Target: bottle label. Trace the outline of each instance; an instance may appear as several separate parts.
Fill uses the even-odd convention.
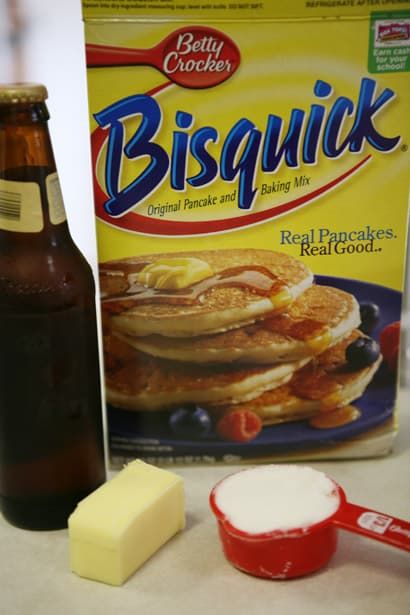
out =
[[[48,176],[46,180],[47,198],[48,198],[50,221],[54,226],[66,221],[66,214],[59,180],[57,172]]]
[[[38,184],[34,182],[22,182],[0,179],[0,229],[8,231],[17,232],[37,233],[43,230],[44,225],[44,221],[42,209],[40,188]]]

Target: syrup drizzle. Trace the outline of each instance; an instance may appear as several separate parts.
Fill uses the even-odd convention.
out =
[[[114,263],[100,269],[103,308],[113,314],[142,304],[155,303],[177,305],[191,305],[199,303],[205,293],[215,288],[232,287],[248,289],[260,296],[267,297],[278,293],[287,287],[285,282],[263,266],[240,266],[228,268],[203,280],[182,289],[159,289],[147,287],[136,281],[137,274],[149,263],[127,264]]]
[[[318,429],[326,429],[338,427],[348,424],[360,418],[361,414],[359,409],[352,405],[346,405],[346,406],[327,412],[323,412],[309,419],[309,425]]]
[[[269,331],[277,331],[282,334],[298,340],[304,340],[318,336],[324,333],[327,329],[326,325],[321,321],[310,318],[301,319],[293,317],[290,314],[284,313],[268,317],[262,321],[263,328]]]
[[[325,369],[315,365],[314,360],[312,362],[297,372],[293,377],[290,384],[293,393],[299,397],[312,400],[321,400],[326,397],[336,393],[342,388],[340,384],[330,375],[329,375]]]

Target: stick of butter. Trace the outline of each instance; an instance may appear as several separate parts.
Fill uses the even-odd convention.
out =
[[[80,502],[68,520],[71,570],[80,576],[114,585],[120,585],[169,539],[185,526],[184,488],[182,478],[173,473],[137,460],[130,463],[113,478]]]

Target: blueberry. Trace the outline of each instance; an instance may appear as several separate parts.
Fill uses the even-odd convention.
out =
[[[184,438],[198,438],[206,436],[210,430],[211,426],[211,420],[209,414],[205,409],[198,406],[194,406],[190,407],[182,407],[174,411],[171,415],[169,421],[170,428],[175,435]]]
[[[361,321],[360,330],[368,335],[372,331],[377,324],[379,320],[380,316],[380,309],[378,305],[374,303],[370,302],[360,302],[360,311]]]
[[[366,337],[360,337],[352,342],[346,349],[345,357],[348,363],[353,369],[359,369],[367,367],[373,364],[380,357],[380,349],[378,343],[373,339]]]

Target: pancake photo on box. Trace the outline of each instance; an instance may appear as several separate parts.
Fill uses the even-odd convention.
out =
[[[347,335],[360,324],[359,306],[355,298],[350,294],[338,289],[324,286],[312,285],[300,295],[282,312],[265,317],[252,324],[230,330],[226,332],[188,338],[169,338],[158,335],[140,337],[121,333],[116,333],[122,340],[137,349],[154,356],[167,359],[197,363],[227,363],[232,362],[264,364],[293,361],[313,356],[321,352]]]
[[[310,418],[312,425],[319,428],[334,427],[357,418],[358,410],[348,405],[361,396],[376,372],[382,360],[378,347],[371,339],[355,329],[350,335],[313,359],[295,373],[291,379],[285,384],[264,392],[250,403],[213,407],[207,408],[218,420],[232,412],[251,412],[259,416],[264,426]]]
[[[238,365],[230,364],[220,365],[188,363],[159,359],[135,350],[117,338],[113,337],[105,342],[106,351],[110,358],[106,363],[106,394],[108,402],[125,409],[148,411],[162,410],[177,407],[182,404],[192,404],[211,403],[216,404],[239,403],[256,397],[266,390],[283,384],[289,380],[297,369],[307,362],[307,358],[292,362],[285,362],[268,365]]]
[[[198,251],[144,255],[103,263],[100,272],[104,349],[106,400],[111,407],[148,416],[164,415],[168,418],[170,436],[199,436],[195,428],[186,430],[183,421],[192,422],[195,414],[203,419],[201,427],[208,427],[201,434],[213,439],[247,442],[255,438],[263,428],[283,423],[309,420],[311,425],[320,429],[342,425],[357,419],[360,411],[350,407],[351,402],[361,397],[377,370],[382,359],[377,344],[357,329],[361,326],[361,307],[353,294],[332,286],[314,283],[313,274],[304,264],[289,255],[276,251],[245,249]]]
[[[105,263],[100,266],[100,285],[103,315],[109,315],[112,329],[133,336],[144,336],[155,334],[173,338],[207,335],[240,327],[285,307],[313,283],[313,274],[304,264],[287,254],[265,250],[247,249],[226,249],[145,255]]]

